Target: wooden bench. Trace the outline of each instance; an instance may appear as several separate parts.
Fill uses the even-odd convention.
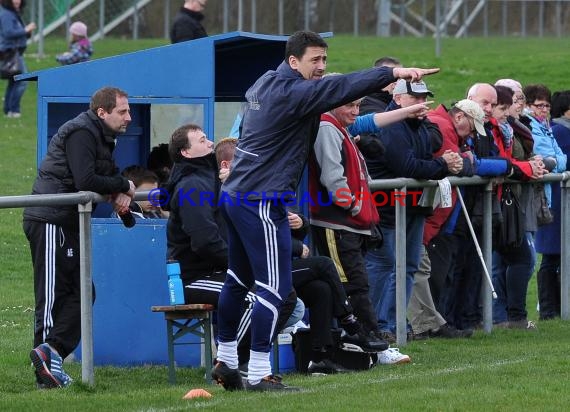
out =
[[[187,334],[191,334],[201,338],[204,345],[205,355],[204,361],[206,369],[206,381],[210,383],[209,373],[209,369],[212,365],[212,336],[211,315],[214,310],[214,306],[209,304],[187,304],[183,305],[161,306],[151,306],[152,312],[162,312],[166,321],[167,331],[168,353],[168,379],[171,384],[176,384],[174,349],[174,345],[184,345],[192,343],[177,343],[175,342]]]

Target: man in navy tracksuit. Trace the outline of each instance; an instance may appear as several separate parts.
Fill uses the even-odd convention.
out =
[[[221,200],[229,231],[229,265],[227,278],[221,293],[218,307],[219,343],[217,362],[212,371],[212,377],[228,390],[245,389],[238,371],[236,332],[243,307],[244,295],[255,285],[258,299],[252,311],[252,342],[248,376],[245,388],[249,390],[291,390],[271,373],[269,355],[272,338],[276,332],[276,321],[283,298],[287,296],[291,288],[291,239],[286,205],[294,202],[295,191],[318,130],[320,114],[381,89],[399,77],[416,80],[439,69],[377,68],[321,79],[326,68],[327,44],[317,33],[303,31],[291,35],[286,46],[285,61],[275,70],[265,72],[246,93],[248,105],[243,118],[240,137],[229,177],[222,187]]]

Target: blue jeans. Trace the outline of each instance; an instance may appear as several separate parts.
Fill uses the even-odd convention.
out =
[[[372,302],[375,306],[378,319],[379,330],[387,332],[395,333],[396,329],[396,301],[395,228],[383,228],[384,242],[383,247],[378,250],[380,257],[377,253],[373,256],[381,258],[376,263],[376,267],[381,269],[376,273],[372,273],[368,268],[375,267],[367,262],[367,268],[369,275],[369,281],[376,280],[374,287],[371,286],[372,293],[382,293],[380,299]],[[412,290],[414,273],[418,270],[420,258],[425,218],[423,215],[408,215],[406,227],[406,307],[410,299]]]
[[[20,113],[20,102],[21,100],[27,85],[27,81],[22,81],[16,82],[9,78],[4,98],[4,104],[3,108],[4,114],[11,112]],[[23,69],[23,73],[26,73],[27,71],[24,60],[22,55],[19,56],[21,66]]]
[[[374,309],[377,320],[381,305],[381,301],[385,294],[385,289],[388,283],[389,274],[394,271],[395,265],[395,228],[382,227],[383,239],[383,243],[381,247],[368,250],[365,256],[366,271],[368,276],[370,300]]]
[[[527,318],[526,304],[526,299],[528,284],[533,273],[536,260],[536,255],[533,236],[532,232],[527,232],[525,238],[520,246],[506,251],[493,251],[492,277],[493,285],[498,297],[493,302],[493,323],[499,323],[507,321],[513,321],[522,320]]]

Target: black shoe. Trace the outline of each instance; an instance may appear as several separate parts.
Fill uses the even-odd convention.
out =
[[[309,374],[322,375],[334,374],[341,373],[347,373],[351,371],[340,365],[335,363],[331,360],[325,358],[318,362],[309,361],[308,372]]]
[[[246,380],[245,389],[249,391],[300,391],[300,388],[288,386],[282,383],[281,377],[273,375],[268,375],[260,380],[257,384],[252,384]]]
[[[244,388],[242,377],[238,369],[232,369],[227,366],[224,362],[217,361],[214,366],[211,372],[211,376],[213,380],[222,385],[226,390],[230,391],[239,390],[243,390]]]
[[[473,329],[466,329],[464,330],[458,329],[446,323],[436,330],[432,330],[430,333],[430,337],[438,337],[450,339],[461,338],[466,338],[471,337],[473,333]]]
[[[414,333],[413,336],[413,340],[417,340],[418,341],[423,340],[427,340],[431,336],[431,332],[430,330],[419,333]]]
[[[389,344],[379,336],[372,331],[368,333],[364,332],[361,328],[358,332],[351,335],[347,334],[341,337],[341,342],[344,344],[353,345],[359,348],[364,352],[379,352],[385,350],[389,347]],[[350,348],[344,348],[350,351]]]

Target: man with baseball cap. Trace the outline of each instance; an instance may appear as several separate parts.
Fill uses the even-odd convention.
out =
[[[450,275],[456,251],[455,242],[451,234],[440,230],[446,223],[454,210],[453,206],[449,208],[438,207],[434,210],[432,215],[426,218],[423,235],[420,269],[414,274],[414,282],[408,310],[409,319],[414,333],[414,339],[423,339],[427,337],[458,338],[471,336],[473,330],[460,330],[449,324],[440,313],[442,306],[440,300],[446,280]],[[436,125],[438,130],[441,134],[441,144],[439,148],[434,148],[436,157],[448,150],[459,153],[464,140],[473,133],[478,132],[485,135],[484,122],[485,114],[478,104],[470,100],[466,99],[456,103],[448,110],[444,105],[440,105],[434,110],[429,112],[427,116],[430,122]],[[459,174],[461,176],[472,176],[475,171],[473,157],[470,152],[462,153],[463,161],[463,168]],[[452,204],[456,205],[457,196],[456,191],[451,191]]]
[[[394,95],[400,95],[407,94],[411,96],[418,97],[433,97],[433,92],[429,91],[424,81],[411,82],[401,79],[396,82],[396,84],[392,93]]]
[[[413,118],[408,118],[385,127],[382,132],[381,139],[386,151],[378,160],[380,166],[371,177],[375,179],[388,179],[402,177],[421,179],[439,179],[449,174],[458,174],[463,166],[463,160],[457,152],[446,151],[439,157],[433,158],[432,137],[424,115]],[[369,250],[366,256],[372,303],[375,305],[379,326],[383,339],[391,342],[395,341],[396,322],[395,275],[395,208],[391,205],[378,207],[381,216],[380,225],[385,238],[382,247]],[[413,204],[414,200],[408,196],[405,200],[407,212],[406,236],[407,242],[406,259],[406,281],[407,301],[410,297],[414,274],[418,269],[422,236],[426,210]],[[393,93],[393,101],[386,110],[409,107],[414,104],[426,102],[428,96],[434,96],[423,81],[412,82],[401,79],[397,81]]]

